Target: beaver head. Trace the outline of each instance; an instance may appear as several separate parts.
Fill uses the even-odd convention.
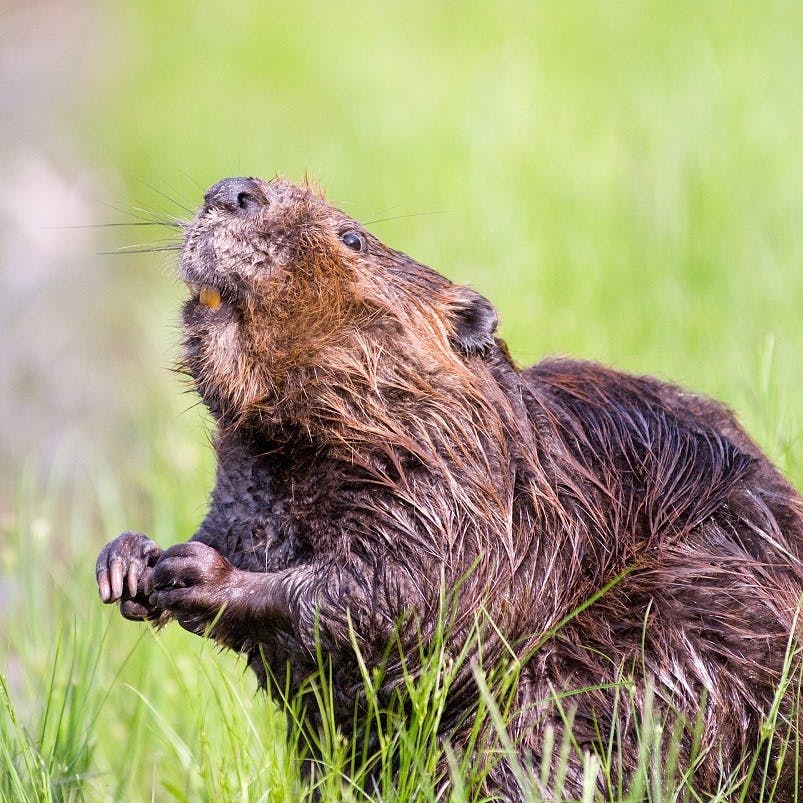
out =
[[[400,381],[385,354],[402,355],[412,375],[458,377],[466,372],[466,361],[493,349],[497,315],[491,303],[467,287],[452,284],[438,273],[385,246],[357,222],[326,202],[318,190],[279,179],[227,178],[211,187],[197,216],[187,229],[181,260],[181,276],[194,293],[184,309],[186,367],[205,402],[222,424],[238,425],[258,414],[261,421],[296,419],[306,427],[313,408],[324,416],[336,399],[382,393],[403,393],[411,378]],[[326,400],[315,391],[325,386]]]

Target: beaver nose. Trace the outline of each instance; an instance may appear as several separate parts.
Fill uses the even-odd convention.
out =
[[[238,177],[223,179],[211,187],[204,196],[205,208],[217,208],[242,213],[249,213],[257,210],[267,203],[258,183],[253,178]]]

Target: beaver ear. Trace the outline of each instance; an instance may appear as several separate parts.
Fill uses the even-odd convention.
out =
[[[494,345],[494,334],[498,321],[497,311],[488,299],[466,286],[453,286],[450,290],[449,297],[453,331],[451,339],[454,348],[466,354],[485,354]]]

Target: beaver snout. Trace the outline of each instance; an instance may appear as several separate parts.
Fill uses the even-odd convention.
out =
[[[268,202],[259,183],[252,178],[237,177],[223,179],[211,187],[204,196],[205,209],[215,208],[242,214],[248,214],[256,211],[265,206]]]

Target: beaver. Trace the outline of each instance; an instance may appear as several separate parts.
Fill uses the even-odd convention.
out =
[[[245,655],[261,684],[298,691],[324,654],[332,668],[334,716],[345,732],[352,732],[364,696],[361,666],[384,669],[384,687],[404,695],[401,666],[414,677],[421,648],[443,617],[444,589],[454,591],[448,614],[447,652],[473,667],[518,662],[507,733],[524,768],[551,763],[544,734],[569,734],[572,747],[563,793],[580,795],[584,753],[606,751],[615,732],[614,762],[625,785],[644,751],[637,732],[647,716],[657,717],[672,734],[689,782],[701,794],[740,778],[774,703],[792,736],[771,740],[772,771],[794,753],[798,706],[779,684],[796,664],[797,610],[803,587],[803,501],[723,405],[655,379],[624,374],[590,362],[552,357],[522,371],[496,333],[498,314],[487,298],[396,251],[326,201],[319,189],[281,179],[227,178],[212,186],[184,236],[179,273],[192,292],[183,309],[183,367],[216,423],[217,474],[208,513],[190,540],[163,551],[142,533],[126,532],[101,550],[95,572],[102,602],[118,602],[124,618],[162,623],[170,619]],[[470,672],[453,686],[440,727],[453,746],[465,746],[480,692]],[[486,773],[489,793],[508,800],[522,797],[521,781],[504,755]],[[792,790],[794,773],[780,768],[777,790]],[[390,661],[395,644],[405,661]]]

